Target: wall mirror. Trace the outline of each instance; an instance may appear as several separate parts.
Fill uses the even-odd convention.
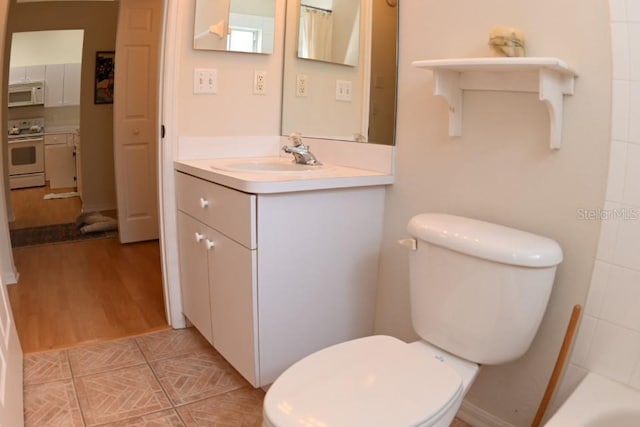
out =
[[[196,0],[193,44],[193,48],[199,50],[213,50],[243,52],[269,54],[273,53],[275,29],[275,0]]]
[[[301,0],[299,9],[298,30],[298,57],[302,58],[354,66],[358,65],[359,51],[360,17],[360,2],[351,0]]]
[[[300,132],[304,136],[330,139],[393,145],[395,132],[397,69],[397,34],[398,8],[393,1],[381,0],[292,0],[287,2],[282,115],[282,135],[288,135],[292,132]],[[316,32],[305,29],[309,21],[317,18],[308,18],[308,13],[324,12],[319,19],[331,21],[331,40],[343,39],[340,50],[343,61],[323,59],[316,60],[303,52],[316,34],[327,34],[327,30]],[[336,37],[336,28],[342,25],[338,12],[343,9],[342,3],[349,4],[349,17],[340,32],[345,36]],[[328,43],[326,37],[317,42],[320,50]]]

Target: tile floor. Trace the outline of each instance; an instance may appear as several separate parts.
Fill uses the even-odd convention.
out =
[[[203,426],[255,427],[261,426],[263,391],[255,389],[240,376],[194,329],[170,330],[64,350],[27,354],[24,359],[25,427],[91,426],[128,427]],[[451,427],[471,427],[456,418]]]
[[[66,350],[29,354],[24,357],[25,405],[25,426],[108,426],[112,427],[137,426],[261,426],[263,391],[254,389],[193,329],[165,331]]]

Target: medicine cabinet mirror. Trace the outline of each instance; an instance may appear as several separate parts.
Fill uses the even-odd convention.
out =
[[[193,48],[199,50],[212,50],[242,52],[269,54],[273,53],[275,28],[275,0],[196,0],[193,44]]]
[[[359,52],[360,18],[360,1],[320,0],[302,0],[299,8],[298,31],[298,57],[301,58],[354,66],[358,65]]]
[[[303,136],[330,139],[393,145],[395,132],[397,69],[397,38],[398,6],[385,0],[291,0],[287,1],[283,91],[282,134],[287,135],[293,132],[300,132]]]

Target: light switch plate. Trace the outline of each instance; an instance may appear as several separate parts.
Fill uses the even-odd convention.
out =
[[[194,71],[193,94],[217,94],[217,70],[215,69],[195,68]]]
[[[336,80],[336,101],[351,102],[352,100],[352,82],[344,80]]]

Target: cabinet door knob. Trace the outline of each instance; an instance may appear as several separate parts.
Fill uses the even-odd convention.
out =
[[[200,206],[203,208],[205,208],[209,206],[209,202],[208,200],[201,197],[200,200]]]
[[[215,247],[215,242],[208,239],[206,241],[206,246],[208,250],[210,250]]]
[[[137,136],[140,134],[140,130],[138,128],[134,128],[133,130],[133,134]]]
[[[198,232],[195,232],[195,236],[196,242],[200,242],[204,239],[204,235]]]

